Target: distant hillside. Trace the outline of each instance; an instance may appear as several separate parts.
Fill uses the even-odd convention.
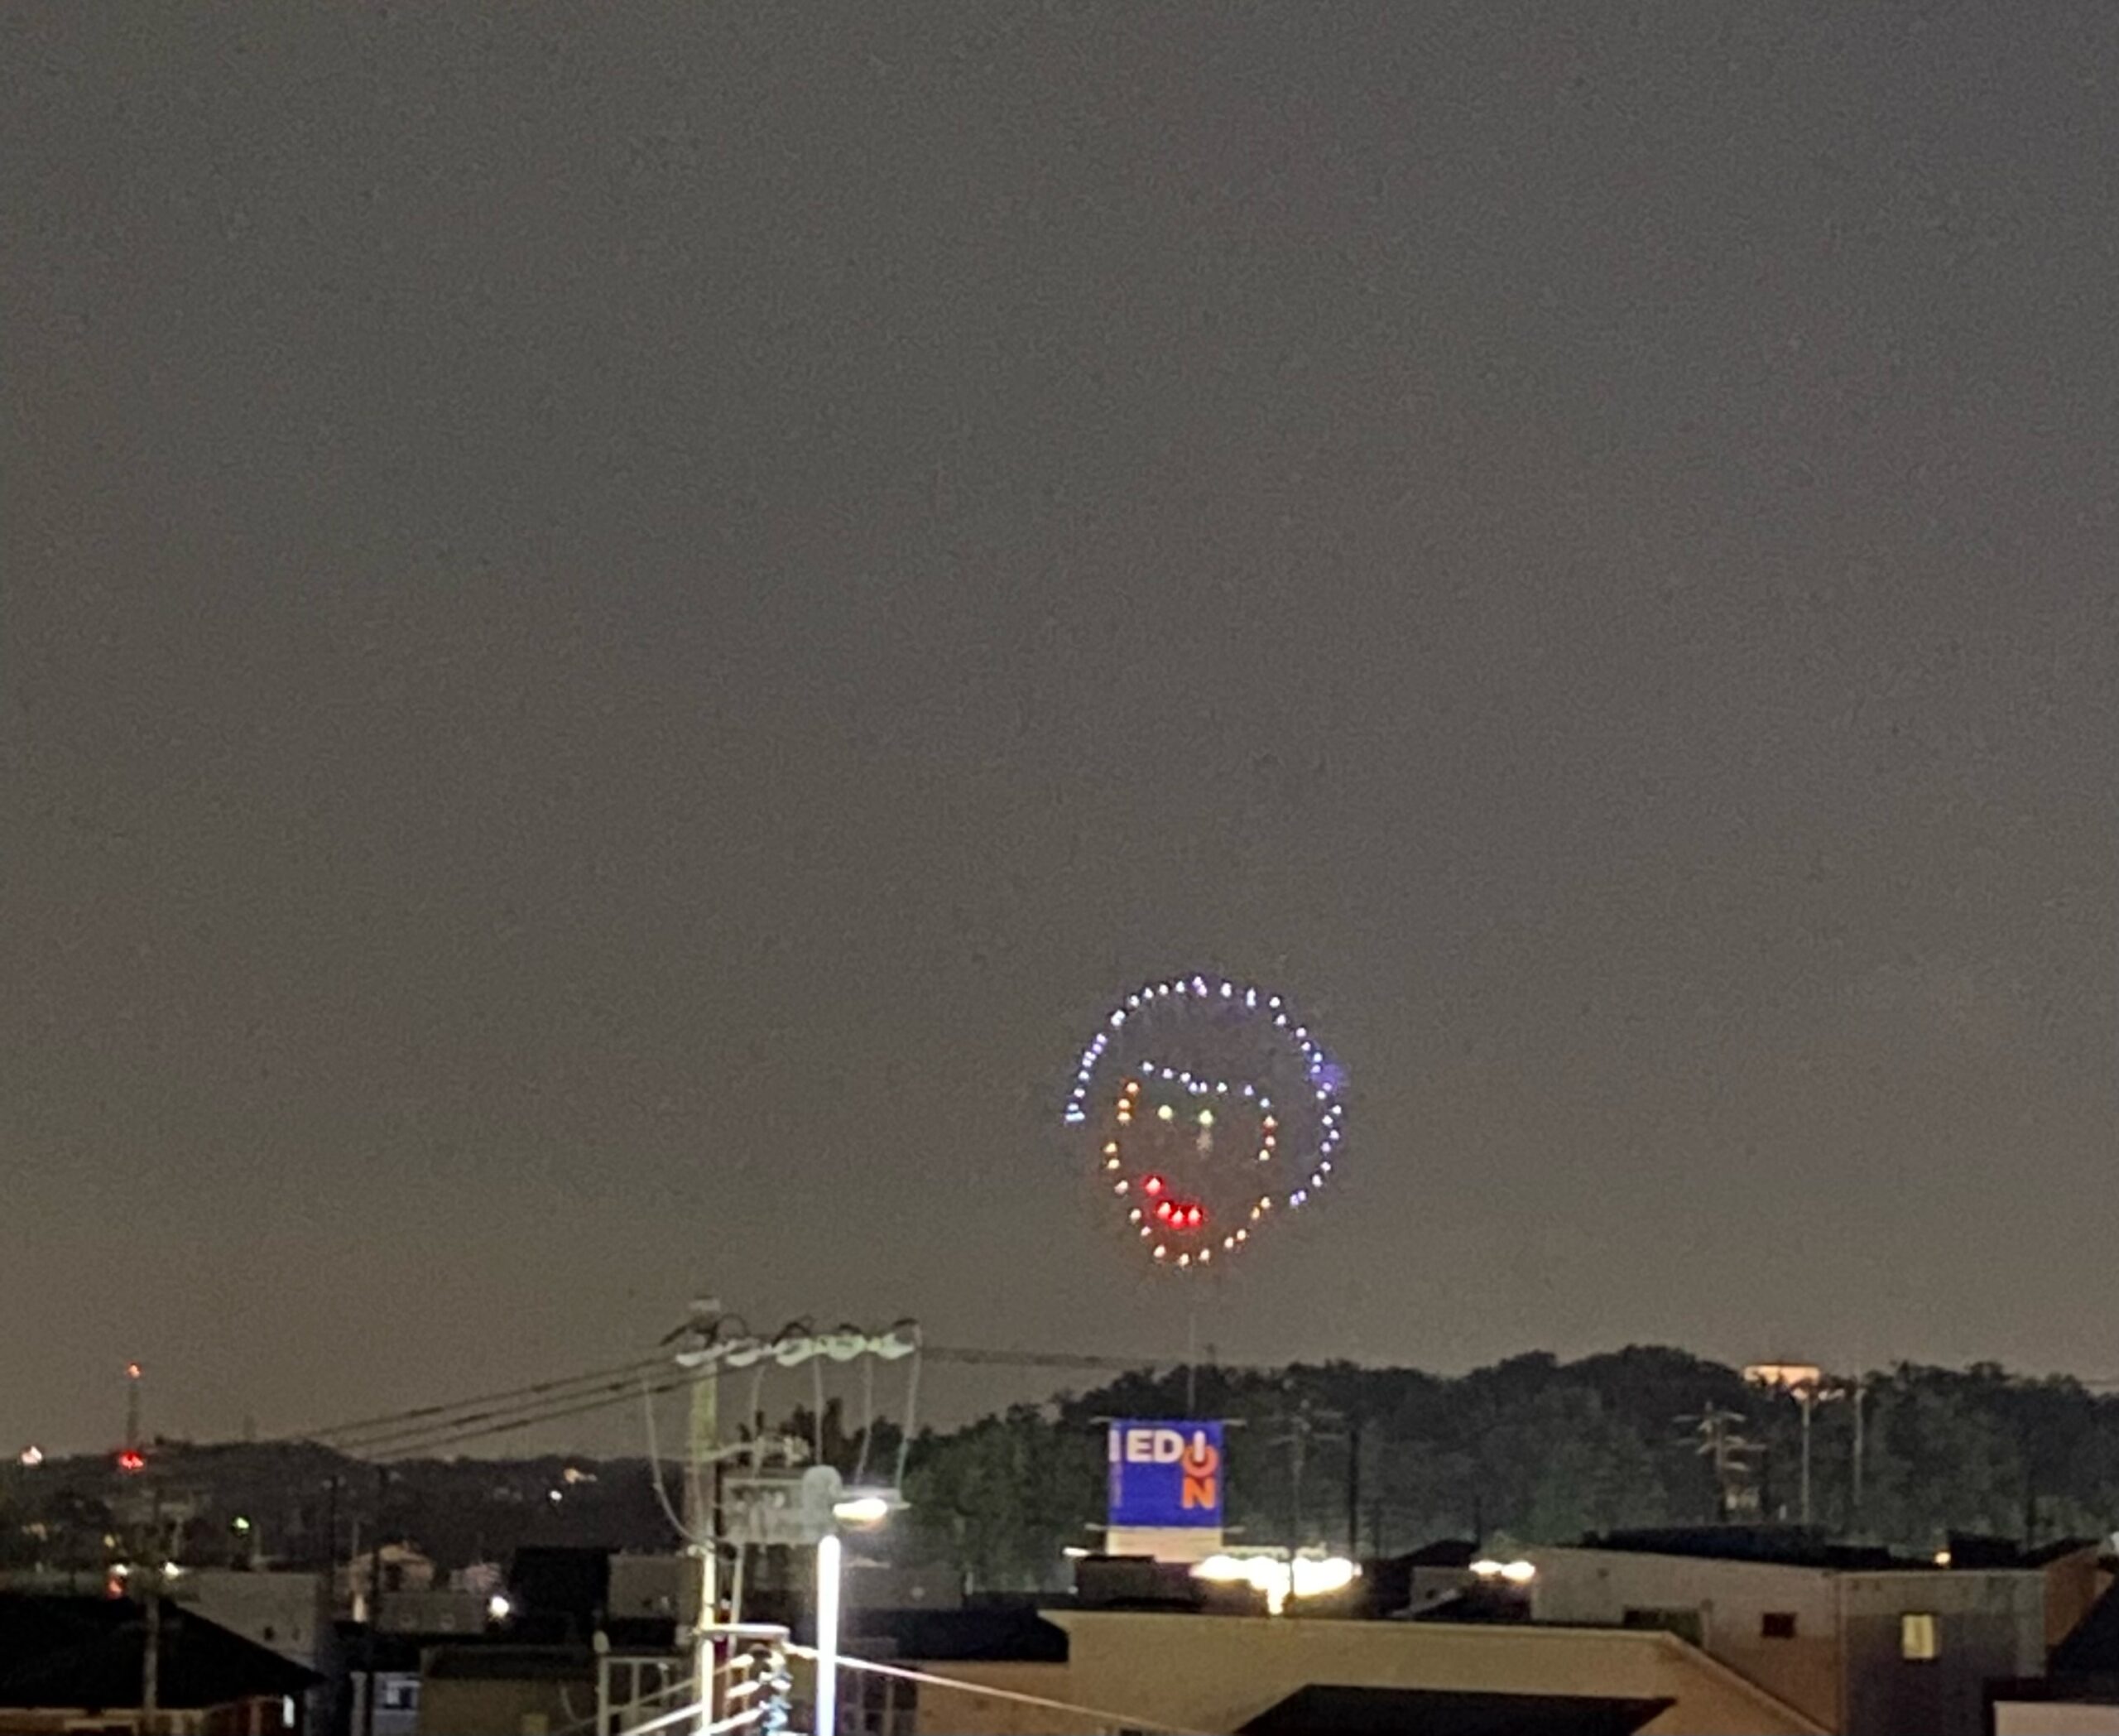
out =
[[[1196,1375],[1199,1414],[1229,1419],[1228,1519],[1246,1541],[1353,1544],[1366,1555],[1406,1550],[1438,1537],[1508,1533],[1528,1543],[1631,1527],[1801,1517],[1802,1411],[1794,1397],[1746,1384],[1740,1371],[1670,1349],[1638,1347],[1569,1363],[1530,1354],[1457,1378],[1334,1363],[1266,1371],[1201,1368]],[[578,1544],[655,1551],[678,1546],[643,1459],[424,1459],[377,1467],[311,1444],[156,1443],[142,1475],[122,1476],[105,1458],[58,1460],[0,1474],[0,1565],[98,1570],[137,1546],[156,1503],[177,1532],[183,1560],[201,1565],[255,1558],[308,1566],[384,1536],[414,1542],[445,1569],[508,1557],[522,1544]],[[2119,1528],[2119,1398],[2064,1378],[2025,1378],[1987,1364],[1961,1371],[1905,1366],[1827,1383],[1810,1426],[1809,1516],[1819,1528],[1910,1551],[1934,1550],[1954,1532],[2040,1541]],[[1030,1587],[1053,1578],[1064,1548],[1088,1541],[1103,1505],[1103,1418],[1184,1416],[1185,1377],[1141,1374],[915,1439],[909,1453],[909,1512],[889,1545],[905,1557],[952,1565],[979,1587]],[[850,1473],[863,1450],[834,1405],[821,1420],[798,1412],[787,1426]],[[897,1436],[886,1421],[865,1454],[870,1471],[896,1467]]]

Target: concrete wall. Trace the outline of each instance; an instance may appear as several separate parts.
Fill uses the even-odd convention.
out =
[[[336,1727],[344,1698],[343,1660],[339,1637],[333,1625],[327,1582],[322,1574],[204,1569],[187,1570],[171,1587],[171,1599],[201,1616],[326,1678],[305,1696],[305,1724],[311,1731],[328,1731]]]
[[[2040,1676],[2045,1666],[2045,1580],[2040,1571],[1939,1571],[1843,1575],[1841,1587],[1847,1675],[1846,1736],[1890,1736],[1915,1730],[1934,1736],[1985,1736],[1985,1686],[1990,1681]],[[1909,1661],[1902,1656],[1901,1618],[1909,1613],[1935,1616],[1939,1653],[1934,1660]]]
[[[606,1613],[613,1618],[666,1617],[688,1626],[694,1620],[699,1601],[700,1569],[699,1564],[681,1555],[632,1555],[620,1553],[611,1556]]]
[[[372,1678],[365,1670],[351,1671],[348,1681],[349,1714],[346,1730],[367,1736],[370,1728],[367,1710],[367,1700],[372,1681],[377,1696],[372,1725],[373,1736],[415,1736],[418,1729],[420,1683],[417,1671],[377,1671]]]
[[[1996,1702],[1994,1708],[1994,1736],[2119,1736],[2119,1705],[2083,1702]]]
[[[1622,1551],[1541,1548],[1527,1552],[1539,1572],[1530,1588],[1534,1618],[1540,1621],[1617,1626],[1631,1609],[1692,1609],[1699,1615],[1699,1642],[1708,1652],[1828,1728],[1837,1728],[1842,1711],[1842,1663],[1835,1575],[1821,1569]],[[1770,1615],[1794,1617],[1794,1637],[1767,1637],[1765,1620]]]
[[[913,1729],[905,1736],[1100,1736],[1123,1727],[1102,1719],[978,1693],[978,1687],[991,1687],[1049,1700],[1070,1702],[1069,1665],[1054,1663],[952,1663],[919,1666],[927,1673],[965,1683],[963,1691],[919,1684]]]
[[[243,1572],[232,1570],[190,1570],[173,1583],[171,1599],[254,1642],[307,1666],[314,1667],[332,1634],[324,1583],[320,1573]]]
[[[379,1632],[425,1635],[455,1634],[473,1636],[484,1633],[488,1624],[488,1598],[473,1593],[429,1589],[412,1591],[385,1591],[375,1602],[376,1621]]]
[[[79,1736],[81,1730],[136,1732],[151,1728],[153,1736],[281,1736],[283,1727],[281,1702],[276,1697],[238,1701],[203,1710],[161,1711],[151,1721],[138,1710],[42,1709],[0,1708],[0,1736]]]
[[[1070,1702],[1180,1730],[1231,1732],[1302,1687],[1314,1684],[1665,1699],[1675,1702],[1649,1729],[1698,1736],[1787,1736],[1825,1729],[1667,1633],[1511,1625],[1491,1626],[1079,1611],[1054,1613],[1049,1618],[1069,1632],[1071,1652],[1061,1690],[1038,1690]]]
[[[2102,1566],[2102,1546],[2093,1545],[2054,1560],[2043,1570],[2046,1580],[2045,1642],[2049,1649],[2059,1644],[2083,1619],[2112,1582],[2112,1575]]]
[[[418,1736],[546,1736],[593,1718],[596,1709],[593,1681],[564,1681],[549,1679],[430,1679],[423,1680],[417,1723]]]

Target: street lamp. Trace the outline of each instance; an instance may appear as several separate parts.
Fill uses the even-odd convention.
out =
[[[814,1736],[836,1736],[838,1644],[841,1616],[843,1552],[842,1530],[870,1530],[884,1522],[899,1503],[895,1492],[876,1489],[845,1490],[837,1471],[825,1465],[807,1470],[803,1479],[804,1507],[821,1519],[816,1555],[817,1603]]]
[[[822,1536],[817,1546],[817,1613],[814,1736],[836,1736],[837,1675],[843,1545],[836,1532]]]
[[[867,1528],[884,1522],[891,1510],[891,1502],[888,1497],[877,1492],[852,1495],[834,1503],[832,1511],[833,1518],[841,1525],[858,1528]]]

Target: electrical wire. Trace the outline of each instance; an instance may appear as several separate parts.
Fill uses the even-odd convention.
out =
[[[291,1438],[333,1445],[373,1432],[400,1432],[409,1426],[444,1417],[472,1407],[549,1395],[566,1388],[669,1364],[666,1357],[641,1358],[612,1367],[471,1396],[449,1402],[423,1406],[399,1412],[384,1413],[304,1431]]]
[[[670,1371],[663,1380],[646,1382],[647,1390],[657,1396],[718,1375],[718,1370],[675,1369],[662,1358],[647,1358],[627,1364],[402,1413],[400,1419],[370,1418],[355,1439],[355,1425],[311,1437],[359,1456],[401,1457],[433,1446],[490,1436],[589,1412],[632,1399],[641,1388],[641,1371],[660,1368]],[[959,1365],[1127,1370],[1156,1367],[1152,1359],[923,1346],[912,1356],[907,1374],[907,1416],[900,1448],[901,1464],[916,1428],[916,1408],[920,1365],[928,1358]],[[764,1378],[774,1365],[768,1358],[753,1370],[752,1420],[758,1416]],[[808,1322],[795,1320],[775,1334],[775,1342],[809,1331]],[[813,1435],[821,1434],[820,1403]],[[487,1410],[467,1409],[483,1402]]]
[[[939,1362],[978,1366],[1043,1368],[1094,1372],[1127,1372],[1177,1365],[1182,1359],[1146,1356],[1108,1356],[1082,1354],[998,1350],[959,1347],[927,1347],[924,1354]],[[1223,1363],[1223,1368],[1235,1368],[1242,1365]]]
[[[276,1438],[283,1444],[312,1443],[362,1459],[398,1459],[485,1440],[546,1423],[588,1415],[631,1400],[644,1381],[652,1395],[675,1390],[707,1375],[704,1370],[676,1370],[665,1354],[656,1354],[565,1376],[475,1393],[457,1400],[378,1413]],[[921,1347],[908,1372],[907,1416],[899,1449],[899,1482],[912,1435],[920,1361],[927,1356],[950,1364],[1109,1372],[1154,1368],[1156,1359],[959,1347]],[[773,1363],[770,1357],[756,1367],[752,1383],[751,1425],[758,1427],[764,1379]],[[773,1336],[776,1343],[811,1330],[808,1320],[790,1320]],[[734,1317],[724,1316],[714,1326],[715,1337],[724,1336]],[[822,1435],[821,1402],[814,1433]],[[656,1370],[668,1371],[661,1381],[651,1378]],[[869,1422],[864,1427],[864,1469]]]
[[[884,1664],[841,1653],[836,1657],[838,1667],[1017,1705],[1073,1714],[1074,1719],[1107,1728],[1147,1730],[1177,1736],[1194,1736],[1184,1727],[1158,1724],[1132,1714],[1109,1713],[1076,1704],[1004,1688],[980,1681],[939,1676],[899,1665]],[[783,1647],[786,1656],[816,1661],[815,1647],[790,1642]]]
[[[629,1398],[636,1388],[633,1378],[622,1378],[592,1387],[578,1388],[539,1399],[471,1411],[440,1421],[418,1425],[350,1442],[341,1450],[364,1457],[396,1456],[430,1440],[444,1440],[463,1433],[493,1431],[527,1426],[547,1416],[571,1411],[576,1402],[585,1404]]]
[[[362,1448],[361,1456],[396,1459],[432,1454],[439,1449],[605,1410],[631,1400],[636,1389],[628,1383],[617,1390],[601,1392],[580,1402],[554,1406],[489,1421],[481,1419],[465,1426],[450,1426],[420,1436]],[[694,1384],[699,1377],[690,1373],[649,1386],[648,1391],[657,1396]]]

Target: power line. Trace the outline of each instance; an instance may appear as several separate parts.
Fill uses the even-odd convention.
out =
[[[651,1356],[604,1368],[377,1416],[290,1438],[312,1440],[359,1458],[398,1458],[593,1412],[631,1399],[641,1391],[641,1375],[655,1369],[668,1370],[667,1378],[646,1383],[651,1394],[667,1394],[707,1377],[704,1372],[675,1371],[667,1356]],[[1153,1358],[944,1346],[922,1348],[922,1357],[961,1366],[1026,1368],[1094,1373],[1151,1372],[1159,1364]]]
[[[636,1386],[613,1393],[599,1396],[583,1402],[390,1447],[380,1455],[399,1459],[432,1454],[440,1447],[461,1445],[464,1443],[605,1410],[637,1397],[640,1389]],[[650,1394],[658,1396],[693,1383],[689,1377],[649,1387]]]
[[[657,1396],[694,1384],[703,1376],[672,1369],[665,1378],[642,1385],[637,1375],[598,1387],[569,1392],[535,1402],[473,1412],[427,1426],[401,1431],[346,1450],[360,1457],[405,1457],[440,1446],[512,1431],[608,1408],[637,1397],[643,1390]]]
[[[554,1394],[565,1388],[586,1386],[596,1381],[634,1376],[649,1368],[669,1367],[666,1357],[655,1356],[580,1373],[470,1396],[448,1402],[426,1405],[401,1411],[377,1415],[299,1433],[287,1438],[337,1445],[347,1444],[354,1437],[378,1433],[394,1434],[483,1405],[493,1405]]]
[[[923,1354],[930,1360],[976,1366],[1041,1368],[1089,1372],[1124,1372],[1151,1370],[1165,1363],[1174,1366],[1180,1359],[1161,1359],[1143,1356],[1122,1357],[1084,1354],[1002,1350],[954,1347],[925,1347]]]
[[[401,1458],[594,1412],[636,1398],[643,1392],[642,1371],[660,1368],[669,1371],[665,1378],[644,1383],[650,1396],[666,1394],[711,1377],[704,1371],[675,1370],[666,1358],[656,1357],[613,1368],[402,1413],[396,1416],[369,1419],[362,1439],[347,1440],[363,1426],[356,1424],[315,1437],[358,1457]],[[964,1366],[1018,1367],[1090,1372],[1147,1371],[1156,1366],[1154,1359],[963,1347],[924,1347],[921,1357]]]

